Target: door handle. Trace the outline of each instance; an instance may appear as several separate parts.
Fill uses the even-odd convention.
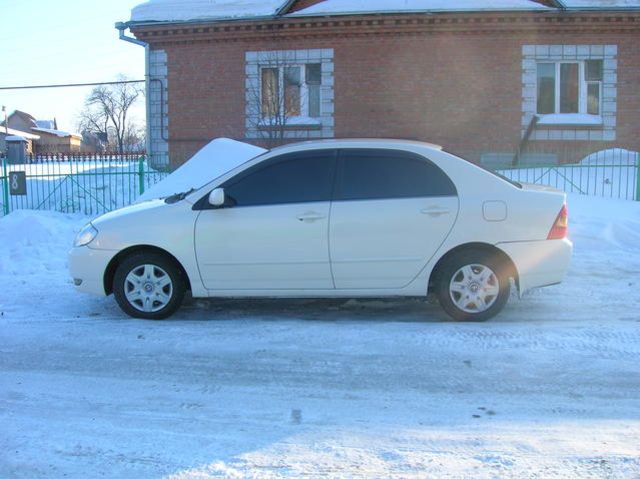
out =
[[[297,219],[302,222],[313,222],[324,219],[326,216],[322,215],[318,213],[310,212],[311,213],[307,213],[297,216]]]
[[[445,215],[450,213],[450,210],[446,208],[438,207],[433,206],[435,207],[430,207],[422,209],[420,213],[425,214],[434,217]]]

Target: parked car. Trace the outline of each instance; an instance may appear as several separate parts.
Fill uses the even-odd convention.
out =
[[[444,151],[439,146],[413,141],[365,139],[306,142],[275,148],[248,159],[246,145],[239,143],[237,158],[227,144],[224,158],[208,158],[212,165],[225,164],[224,171],[216,170],[210,178],[193,178],[193,188],[186,192],[144,202],[103,215],[87,225],[78,235],[69,258],[70,271],[78,290],[105,295],[113,294],[123,311],[133,317],[153,319],[167,318],[178,309],[187,290],[195,297],[355,297],[424,296],[432,290],[447,313],[456,320],[484,321],[501,311],[509,299],[512,280],[520,295],[529,289],[560,283],[568,267],[573,247],[567,236],[566,194],[552,188],[515,183]]]

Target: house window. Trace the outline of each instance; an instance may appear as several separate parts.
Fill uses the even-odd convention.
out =
[[[334,105],[334,49],[299,49],[301,50],[255,51],[245,52],[245,92],[246,96],[245,121],[245,133],[248,139],[265,139],[275,144],[286,139],[300,139],[333,138],[335,134]]]
[[[601,112],[602,83],[603,75],[603,60],[588,60],[580,62],[537,62],[537,114],[584,114],[600,116]]]
[[[269,118],[279,116],[286,118],[304,117],[313,118],[320,118],[321,88],[321,63],[310,63],[308,64],[280,66],[276,67],[266,66],[261,68],[261,114],[263,118]]]

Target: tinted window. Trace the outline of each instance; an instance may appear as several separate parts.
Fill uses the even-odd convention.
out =
[[[330,149],[325,152],[320,152],[286,155],[270,160],[264,164],[256,165],[249,170],[230,180],[224,185],[225,193],[234,200],[237,206],[250,206],[274,204],[299,203],[321,201],[330,201],[332,192],[335,160],[335,153]]]
[[[453,196],[457,194],[455,187],[449,178],[437,167],[432,163],[420,156],[405,152],[389,150],[346,150],[341,153],[342,171],[339,192],[340,199],[346,200],[448,196]]]

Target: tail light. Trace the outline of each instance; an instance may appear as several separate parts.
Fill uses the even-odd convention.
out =
[[[568,232],[568,210],[566,204],[564,204],[561,209],[548,235],[548,240],[562,239],[566,237]]]

